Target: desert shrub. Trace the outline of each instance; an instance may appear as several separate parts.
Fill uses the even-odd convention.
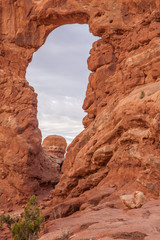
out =
[[[70,232],[63,232],[61,236],[56,239],[59,240],[68,240],[69,236],[70,236]]]
[[[143,99],[145,97],[145,93],[146,92],[142,91],[141,90],[140,99]]]
[[[9,215],[7,216],[1,215],[0,218],[0,225],[1,227],[3,223],[6,223],[9,228],[10,229],[12,234],[12,238],[15,240],[36,240],[38,237],[38,235],[41,230],[41,226],[43,226],[44,220],[44,218],[41,213],[38,207],[38,203],[36,197],[37,196],[32,196],[29,201],[25,208],[24,207],[24,212],[21,218],[19,218],[18,222],[15,222]],[[12,227],[11,229],[11,225],[13,225]]]

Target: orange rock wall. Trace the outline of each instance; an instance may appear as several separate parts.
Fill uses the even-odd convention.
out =
[[[64,24],[80,23],[81,24],[88,23],[92,33],[102,38],[93,44],[88,61],[88,66],[91,71],[83,107],[87,114],[83,121],[85,129],[69,146],[66,160],[63,166],[63,176],[55,191],[53,196],[79,196],[82,192],[95,186],[106,182],[116,185],[117,189],[135,187],[158,196],[159,183],[160,145],[160,44],[160,5],[159,0],[121,0],[117,1],[109,0],[27,0],[2,0],[0,4],[0,98],[0,194],[2,200],[13,197],[18,200],[26,196],[26,194],[35,192],[40,185],[54,180],[58,173],[50,158],[43,151],[41,145],[41,134],[38,128],[37,115],[37,95],[25,79],[25,72],[34,52],[44,43],[49,33],[56,28]]]

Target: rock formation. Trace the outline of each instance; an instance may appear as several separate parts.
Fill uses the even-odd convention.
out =
[[[102,38],[93,44],[88,61],[88,67],[92,72],[89,77],[89,81],[83,107],[87,114],[83,121],[85,129],[71,144],[68,149],[67,156],[62,169],[64,174],[56,189],[52,194],[54,198],[67,198],[78,197],[85,191],[95,186],[107,183],[111,186],[115,185],[118,191],[129,191],[139,190],[148,195],[159,196],[160,180],[159,168],[160,157],[160,113],[160,16],[160,4],[156,1],[141,1],[100,1],[94,9],[93,14],[89,20],[90,31],[94,34]]]
[[[42,146],[44,150],[45,150],[55,157],[60,158],[62,158],[64,161],[64,155],[66,151],[67,143],[65,139],[66,138],[64,138],[60,136],[54,135],[49,135],[51,136],[47,136],[43,141]]]
[[[0,99],[0,193],[1,203],[12,202],[25,198],[27,194],[33,194],[41,186],[55,181],[58,173],[55,164],[41,146],[41,134],[38,128],[37,116],[37,95],[25,78],[25,72],[34,52],[38,50],[45,41],[49,33],[61,25],[75,23],[88,24],[92,34],[102,38],[93,44],[88,61],[88,66],[91,71],[83,107],[87,115],[83,120],[85,130],[77,136],[68,148],[66,159],[63,165],[63,176],[52,195],[56,201],[78,197],[84,192],[98,185],[100,187],[107,183],[110,187],[114,186],[122,193],[137,190],[142,191],[148,196],[158,197],[160,186],[160,66],[160,0],[121,0],[117,1],[109,0],[27,0],[1,0],[0,5]]]

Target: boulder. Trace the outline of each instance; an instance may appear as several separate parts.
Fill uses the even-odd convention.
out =
[[[120,198],[125,205],[126,206],[131,209],[135,208],[139,208],[143,206],[143,205],[146,201],[146,198],[143,192],[137,191],[136,191],[132,194],[126,195],[122,195]]]

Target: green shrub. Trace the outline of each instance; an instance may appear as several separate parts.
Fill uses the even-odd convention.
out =
[[[140,99],[143,99],[145,97],[145,93],[146,92],[142,91],[141,90]]]
[[[41,213],[38,207],[38,203],[36,197],[34,196],[32,196],[24,209],[23,217],[19,218],[18,222],[15,222],[9,215],[6,217],[3,215],[0,216],[0,225],[1,227],[3,223],[6,223],[10,230],[11,230],[12,236],[14,240],[36,240],[38,237],[38,235],[41,230],[41,224],[43,227],[44,218]],[[11,224],[13,224],[12,228],[11,229]]]

